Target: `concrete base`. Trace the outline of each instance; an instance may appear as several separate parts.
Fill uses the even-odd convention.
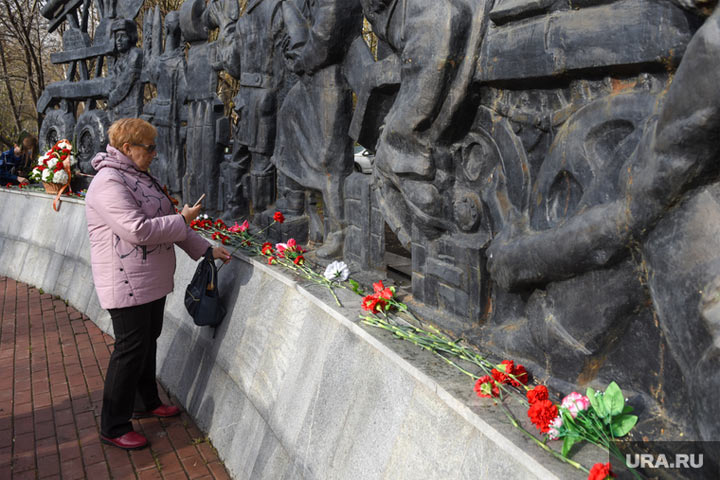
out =
[[[179,249],[175,279],[176,291],[168,297],[164,329],[158,345],[158,375],[210,438],[234,478],[306,479],[437,479],[552,479],[585,478],[585,474],[551,458],[510,425],[500,409],[474,395],[471,380],[426,351],[358,322],[360,298],[349,291],[337,292],[347,308],[336,308],[324,288],[292,280],[279,269],[249,258],[237,257],[220,272],[220,288],[229,312],[213,339],[211,329],[196,327],[183,308],[183,293],[196,265]],[[106,332],[112,331],[108,313],[100,308],[93,288],[83,201],[74,199],[64,200],[60,212],[53,212],[49,195],[0,189],[0,274],[34,285],[63,298],[90,317]],[[607,460],[596,452],[581,451],[579,460],[586,465]]]

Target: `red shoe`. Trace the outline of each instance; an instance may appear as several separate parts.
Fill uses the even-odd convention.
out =
[[[137,419],[141,418],[156,417],[164,418],[178,416],[181,412],[180,408],[170,405],[161,405],[150,412],[134,412],[131,418]]]
[[[109,438],[102,435],[100,436],[102,443],[114,446],[126,450],[131,450],[142,449],[148,445],[148,440],[142,435],[133,431],[131,431],[119,437]]]

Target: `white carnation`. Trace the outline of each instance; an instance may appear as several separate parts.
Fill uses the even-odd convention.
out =
[[[344,262],[340,261],[334,261],[328,265],[324,273],[326,279],[331,281],[335,280],[340,281],[345,281],[349,276],[349,268]]]
[[[59,170],[61,171],[56,172],[53,177],[53,182],[56,183],[61,184],[65,184],[67,183],[69,179],[67,173],[63,170]]]
[[[53,172],[50,168],[46,168],[48,169],[43,170],[41,178],[43,182],[46,182],[51,183],[51,179],[53,176]]]
[[[72,148],[71,144],[66,140],[64,139],[57,143],[58,148],[62,149],[66,149],[71,150]]]
[[[50,157],[46,165],[47,165],[48,169],[54,169],[58,162],[58,159],[55,157]]]

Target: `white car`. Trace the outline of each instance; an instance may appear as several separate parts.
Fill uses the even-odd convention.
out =
[[[354,151],[354,164],[355,171],[360,172],[366,174],[371,174],[373,170],[374,154],[362,146],[356,145]]]

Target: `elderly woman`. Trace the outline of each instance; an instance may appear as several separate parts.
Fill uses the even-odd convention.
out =
[[[125,449],[144,448],[149,443],[145,437],[134,431],[130,419],[149,416],[170,417],[180,414],[179,408],[161,404],[155,378],[156,356],[156,341],[162,329],[165,298],[173,289],[173,276],[175,269],[174,245],[179,245],[192,259],[199,259],[211,245],[187,226],[198,214],[202,206],[184,206],[180,214],[176,213],[172,202],[148,170],[155,156],[156,129],[143,119],[127,118],[114,122],[108,131],[109,143],[106,153],[97,153],[91,164],[98,171],[86,194],[86,213],[90,242],[92,271],[99,302],[110,313],[115,337],[115,346],[109,362],[104,388],[101,424],[101,441]],[[212,257],[228,261],[231,255],[224,247],[214,247]]]

